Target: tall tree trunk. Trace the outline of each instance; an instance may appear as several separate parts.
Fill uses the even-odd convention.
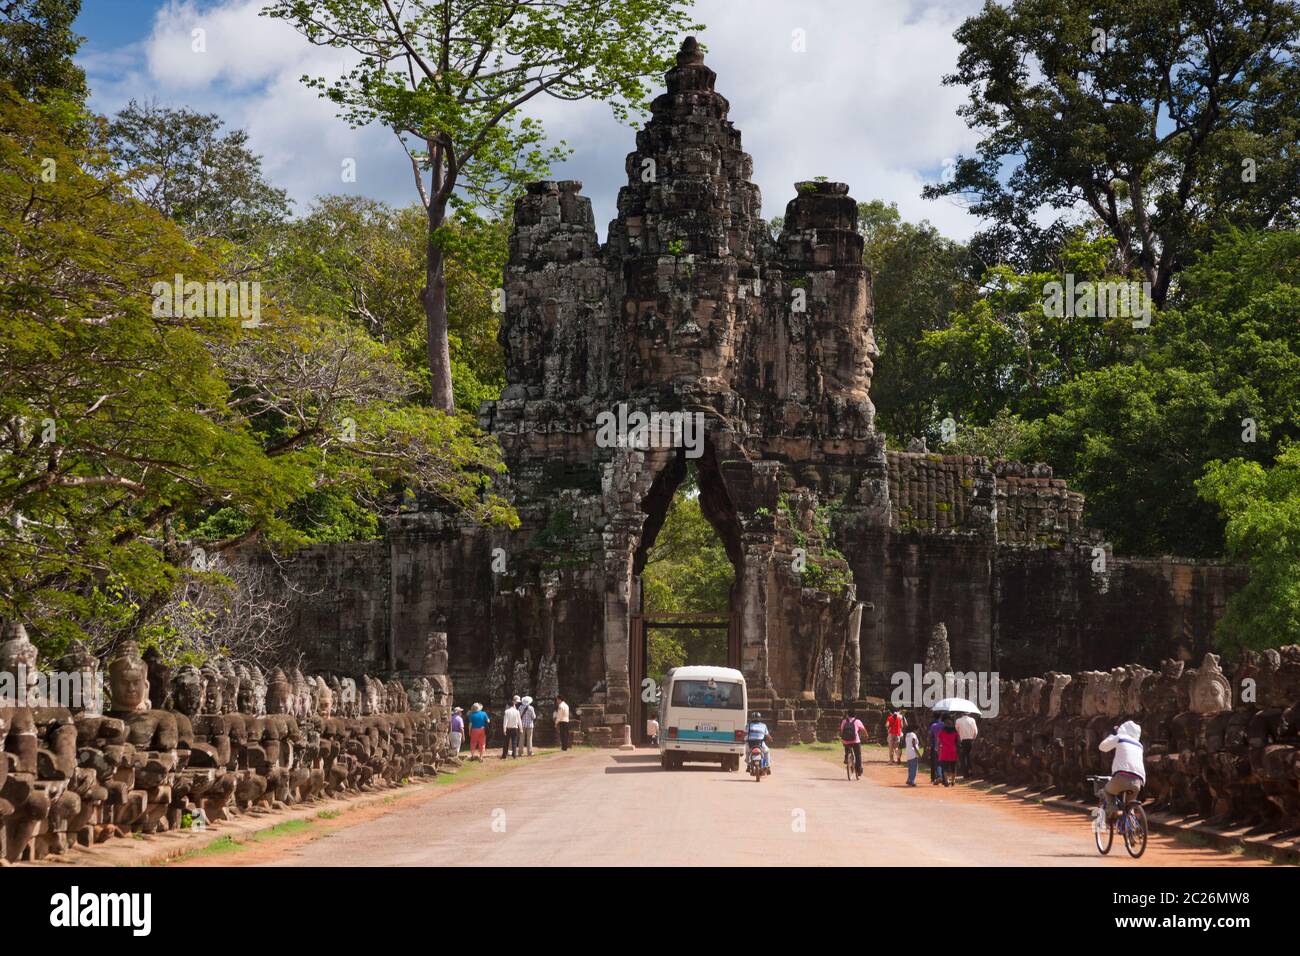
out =
[[[448,411],[454,410],[454,401],[449,350],[446,284],[443,249],[434,241],[435,231],[441,227],[445,219],[445,204],[436,200],[428,208],[429,233],[426,242],[426,284],[420,295],[426,316],[427,349],[431,380],[431,406]]]

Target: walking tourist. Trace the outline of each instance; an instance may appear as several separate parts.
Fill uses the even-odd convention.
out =
[[[481,761],[485,758],[487,735],[487,730],[490,718],[488,712],[477,702],[472,705],[468,720],[470,740],[470,760],[477,759]]]
[[[461,750],[464,734],[464,728],[463,709],[456,706],[453,710],[449,726],[448,742],[450,751],[453,756],[457,756]]]
[[[889,761],[893,763],[899,762],[901,758],[901,743],[907,724],[906,719],[896,707],[886,718],[886,723],[889,751]]]
[[[928,747],[930,772],[932,785],[939,783],[939,751],[938,744],[939,734],[943,727],[943,720],[937,713],[928,728]]]
[[[659,723],[653,713],[647,720],[646,731],[650,744],[654,746],[658,745]]]
[[[920,754],[920,743],[915,731],[908,730],[904,735],[903,744],[903,756],[906,761],[908,771],[907,786],[916,787],[915,777],[916,778]]]
[[[971,756],[973,745],[978,734],[977,724],[973,716],[967,713],[958,718],[955,726],[959,739],[959,755],[960,773],[963,778],[969,777],[971,772]]]
[[[569,707],[562,696],[557,696],[554,719],[562,751],[568,751],[570,744],[570,716]]]
[[[939,777],[943,785],[949,787],[954,785],[955,781],[959,738],[953,723],[950,719],[944,721],[938,735],[939,760],[940,768]]]
[[[503,747],[501,759],[505,759],[508,755],[516,759],[519,755],[520,730],[522,725],[519,705],[522,699],[517,695],[515,695],[510,706],[506,707],[503,713]]]
[[[521,725],[521,748],[525,750],[528,756],[533,756],[534,727],[536,720],[536,712],[533,706],[533,699],[529,696],[523,696],[519,709]]]

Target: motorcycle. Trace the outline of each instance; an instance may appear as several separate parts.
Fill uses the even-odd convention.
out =
[[[764,765],[763,752],[761,746],[752,745],[747,758],[747,772],[754,776],[756,781],[761,783],[763,776],[771,773],[771,767]]]

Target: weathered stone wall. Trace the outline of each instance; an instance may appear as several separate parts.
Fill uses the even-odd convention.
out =
[[[1111,754],[1098,751],[1098,745],[1121,720],[1133,719],[1141,726],[1147,782],[1142,799],[1151,808],[1281,831],[1300,828],[1300,644],[1258,654],[1250,652],[1225,672],[1215,654],[1206,655],[1199,668],[1185,668],[1182,661],[1166,660],[1158,672],[1139,665],[1072,674],[1057,672],[1001,684],[1000,715],[994,719],[983,719],[971,759],[976,773],[991,779],[1060,792],[1082,800],[1094,800],[1088,774],[1110,774]]]

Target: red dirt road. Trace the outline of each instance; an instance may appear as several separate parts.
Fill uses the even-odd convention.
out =
[[[834,760],[805,752],[777,751],[773,775],[758,783],[744,773],[692,765],[677,773],[660,770],[656,751],[572,751],[476,783],[423,798],[349,825],[346,814],[315,839],[268,842],[254,850],[212,861],[222,865],[627,865],[631,866],[798,865],[1240,866],[1261,864],[1256,859],[1188,846],[1155,834],[1143,859],[1131,861],[1118,843],[1108,858],[1095,852],[1088,818],[964,788],[934,788],[924,776],[916,788],[906,788],[902,771],[874,752],[864,780],[849,783]]]

